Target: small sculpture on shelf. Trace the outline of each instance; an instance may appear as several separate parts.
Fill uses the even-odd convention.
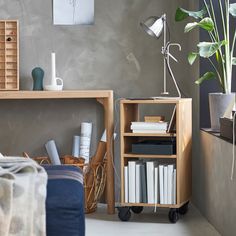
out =
[[[38,67],[37,67],[33,69],[31,75],[32,73],[33,81],[33,90],[43,90],[43,84],[44,72],[42,68]]]

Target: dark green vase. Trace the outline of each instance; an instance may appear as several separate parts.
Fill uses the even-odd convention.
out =
[[[44,72],[42,68],[38,67],[37,67],[32,70],[33,84],[33,90],[43,90],[43,84]]]

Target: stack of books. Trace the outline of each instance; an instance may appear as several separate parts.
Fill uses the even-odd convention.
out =
[[[167,122],[161,121],[159,122],[131,122],[131,127],[130,127],[133,133],[165,133],[167,132],[168,124]]]
[[[156,161],[149,161],[145,162],[135,161],[129,161],[127,166],[124,167],[125,199],[125,203],[138,203],[161,204],[176,204],[176,169],[174,164],[160,164]]]

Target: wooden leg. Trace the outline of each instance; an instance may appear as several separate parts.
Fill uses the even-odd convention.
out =
[[[105,116],[104,118],[105,120],[106,135],[107,141],[107,173],[106,190],[107,210],[108,214],[114,214],[115,212],[115,199],[114,178],[114,173],[113,164],[114,150],[113,148],[114,144],[114,140],[113,136],[114,130],[114,121],[113,100],[113,94],[111,94],[109,98],[100,99],[96,99],[104,106]]]

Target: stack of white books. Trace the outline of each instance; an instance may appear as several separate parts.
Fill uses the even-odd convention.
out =
[[[176,169],[174,168],[174,164],[170,164],[166,165],[160,164],[156,161],[148,161],[145,163],[138,161],[129,161],[127,166],[124,167],[124,181],[125,203],[138,203],[161,204],[176,204]]]
[[[168,123],[166,122],[161,121],[159,122],[131,122],[131,129],[133,133],[166,133],[167,131]]]

